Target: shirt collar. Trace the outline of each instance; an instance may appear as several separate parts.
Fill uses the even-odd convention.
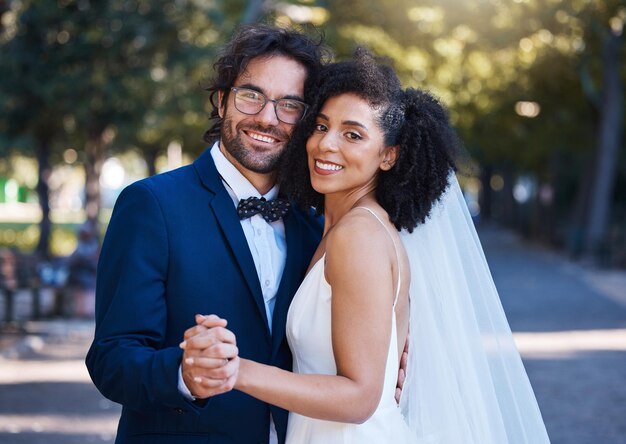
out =
[[[231,189],[238,200],[245,199],[252,196],[259,197],[263,197],[268,200],[276,198],[279,190],[278,185],[274,185],[268,192],[262,195],[257,190],[223,154],[219,148],[219,140],[217,140],[211,149],[211,155],[214,161],[216,168],[222,179]]]

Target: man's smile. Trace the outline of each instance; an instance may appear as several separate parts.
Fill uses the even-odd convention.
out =
[[[244,133],[249,137],[257,141],[263,142],[266,143],[278,143],[281,141],[280,140],[274,137],[264,134],[253,131],[247,130],[243,130]]]

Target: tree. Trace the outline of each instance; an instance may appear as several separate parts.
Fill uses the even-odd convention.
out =
[[[444,0],[415,2],[408,0],[382,0],[374,4],[360,0],[346,0],[341,2],[316,2],[328,12],[325,28],[327,39],[336,50],[337,58],[349,57],[355,45],[365,45],[378,54],[390,59],[405,85],[423,87],[432,91],[448,105],[452,119],[471,155],[483,168],[483,190],[489,190],[492,175],[505,177],[504,186],[493,203],[507,210],[497,212],[513,223],[519,224],[518,210],[511,194],[518,177],[528,176],[537,182],[542,195],[535,198],[527,231],[548,237],[553,242],[564,242],[566,226],[576,224],[570,214],[576,196],[571,190],[578,188],[582,197],[587,187],[596,196],[576,201],[595,204],[577,205],[590,227],[589,236],[596,238],[605,236],[608,214],[611,205],[619,147],[623,145],[618,136],[623,122],[623,92],[619,88],[626,75],[616,64],[626,56],[615,35],[612,46],[606,46],[597,35],[608,36],[607,29],[621,30],[626,19],[626,8],[621,1],[609,0],[570,2],[559,0],[523,0],[512,2],[493,0],[463,2]],[[599,148],[597,171],[591,170],[585,183],[580,179],[595,145]],[[583,91],[584,84],[604,84],[604,97],[593,91],[598,100],[588,101]],[[613,65],[603,70],[602,57],[606,58],[611,47]],[[587,80],[579,74],[584,61],[591,62]],[[588,103],[598,103],[597,112]]]
[[[620,67],[623,26],[623,20],[613,24],[611,28],[599,30],[602,43],[602,91],[598,94],[587,75],[583,76],[583,88],[588,97],[591,104],[595,107],[599,117],[595,165],[590,195],[590,201],[588,217],[588,227],[585,246],[586,253],[590,255],[600,254],[607,249],[608,239],[607,232],[613,196],[613,190],[616,178],[624,115],[623,80],[620,74]],[[598,28],[602,25],[597,24]]]
[[[46,258],[49,254],[49,238],[51,233],[48,179],[51,170],[50,159],[59,147],[55,142],[64,129],[60,117],[68,110],[63,108],[63,98],[72,86],[65,78],[57,82],[50,82],[51,78],[59,77],[56,73],[61,69],[58,58],[51,56],[57,51],[63,51],[55,35],[51,35],[37,25],[53,20],[56,13],[56,5],[47,4],[38,9],[31,9],[26,5],[22,5],[22,9],[5,10],[2,21],[9,24],[3,31],[0,41],[0,76],[3,80],[0,89],[5,109],[0,120],[0,133],[11,140],[25,135],[29,141],[23,146],[26,150],[33,150],[38,162],[38,179],[37,192],[42,213],[42,219],[40,223],[40,238],[35,252]]]
[[[82,157],[86,175],[85,206],[87,217],[96,223],[100,205],[99,177],[106,151],[113,149],[117,134],[129,135],[142,126],[146,116],[164,93],[160,88],[160,73],[175,71],[174,67],[189,63],[206,46],[211,44],[219,33],[212,24],[213,18],[221,16],[216,6],[203,6],[193,1],[163,1],[155,5],[146,1],[129,1],[91,2],[87,0],[62,0],[58,2],[13,2],[2,23],[10,24],[3,30],[0,51],[0,70],[3,80],[0,91],[7,109],[0,121],[1,132],[12,140],[21,135],[30,136],[39,160],[40,180],[38,185],[39,199],[43,215],[39,251],[47,255],[50,231],[47,176],[52,156],[58,156],[64,142],[83,147]],[[125,150],[128,139],[117,142]],[[190,63],[190,71],[199,65]],[[179,91],[175,90],[168,93],[173,96]]]

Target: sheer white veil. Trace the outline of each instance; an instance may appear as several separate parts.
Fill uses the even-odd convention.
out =
[[[411,233],[402,230],[401,237],[409,257],[411,268],[410,311],[410,338],[406,381],[402,393],[400,406],[410,428],[414,430],[420,443],[437,444],[542,444],[550,442],[532,389],[515,344],[480,243],[456,177],[452,172],[449,187],[425,223],[420,225]]]

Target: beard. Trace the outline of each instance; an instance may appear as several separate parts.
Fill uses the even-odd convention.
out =
[[[289,138],[288,134],[278,128],[274,127],[264,128],[258,125],[240,125],[239,127],[233,128],[231,117],[226,117],[223,121],[222,125],[221,140],[227,152],[241,165],[245,168],[255,173],[266,174],[274,172],[277,170]],[[283,141],[280,149],[263,151],[257,150],[245,144],[243,138],[243,129],[259,132],[272,136]]]

